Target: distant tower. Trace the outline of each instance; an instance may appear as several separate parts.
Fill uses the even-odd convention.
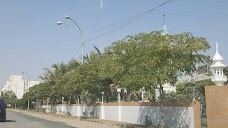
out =
[[[165,14],[163,15],[164,17],[164,25],[162,30],[161,35],[164,36],[168,35],[168,31],[165,23]]]
[[[212,79],[213,83],[214,81],[216,85],[221,86],[225,84],[223,83],[227,81],[227,77],[225,76],[224,76],[223,72],[223,68],[226,67],[223,63],[222,65],[222,60],[223,60],[222,56],[219,54],[218,49],[218,42],[216,42],[216,52],[213,58],[213,65],[210,66],[211,69],[213,74]]]

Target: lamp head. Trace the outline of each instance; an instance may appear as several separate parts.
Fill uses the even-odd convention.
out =
[[[117,91],[119,94],[121,92],[121,88],[118,88]]]
[[[57,25],[61,25],[63,23],[61,21],[57,21]]]
[[[67,19],[72,19],[67,15],[64,17]]]
[[[196,83],[194,79],[192,79],[191,82],[192,85],[195,85]]]

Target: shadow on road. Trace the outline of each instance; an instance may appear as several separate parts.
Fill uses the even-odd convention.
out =
[[[7,120],[5,121],[0,121],[0,122],[4,123],[5,122],[17,122],[14,120]]]

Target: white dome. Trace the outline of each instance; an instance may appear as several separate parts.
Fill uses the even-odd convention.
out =
[[[216,62],[221,62],[223,59],[223,57],[219,54],[218,49],[218,42],[216,42],[216,52],[213,58],[213,61]]]
[[[222,61],[223,59],[223,58],[216,50],[216,53],[213,58],[213,61]]]

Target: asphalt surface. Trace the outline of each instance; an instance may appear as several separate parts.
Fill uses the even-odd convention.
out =
[[[0,128],[111,128],[117,128],[114,126],[110,126],[103,124],[88,122],[81,121],[72,119],[64,118],[48,115],[30,112],[13,110],[7,110],[7,118],[6,122],[0,122]]]

